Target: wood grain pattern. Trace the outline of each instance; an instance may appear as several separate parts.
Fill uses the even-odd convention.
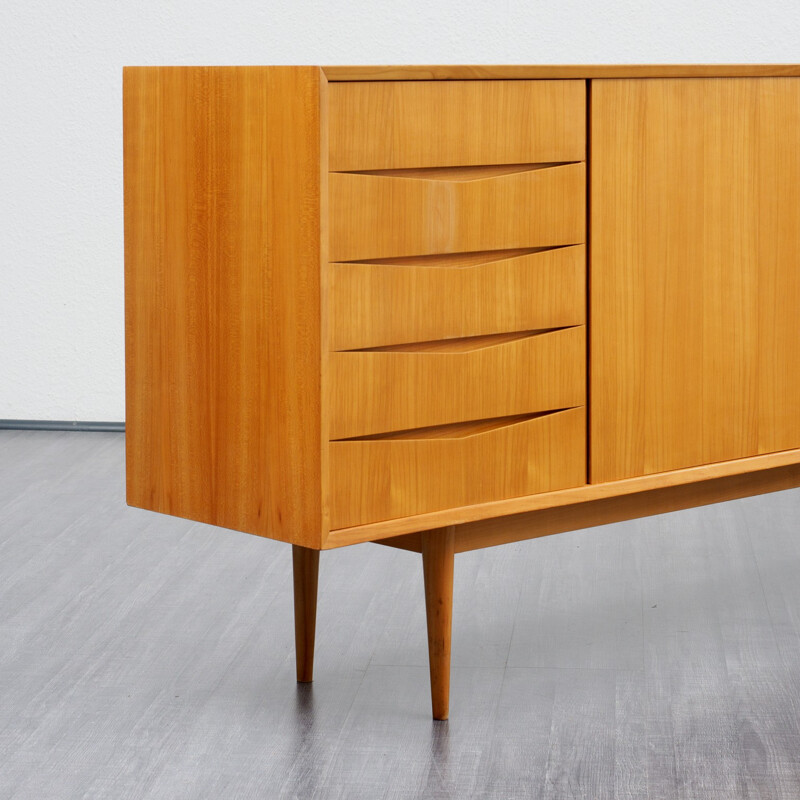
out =
[[[387,82],[332,83],[330,87],[330,169],[337,171],[561,161],[581,161],[585,159],[585,83],[580,81],[501,81]]]
[[[320,132],[320,159],[319,163],[320,183],[319,240],[319,274],[320,296],[319,312],[320,326],[320,423],[321,439],[320,470],[321,540],[324,541],[330,529],[329,487],[329,449],[326,444],[329,439],[330,384],[329,363],[327,355],[332,346],[331,304],[331,289],[333,278],[333,272],[329,260],[329,191],[328,187],[329,93],[329,85],[323,74],[320,72],[320,116],[319,120]]]
[[[549,168],[578,162],[572,159],[563,161],[498,164],[463,166],[449,166],[369,170],[355,170],[357,174],[391,177],[398,177],[440,180],[450,180],[462,182],[511,174]]]
[[[450,673],[454,566],[454,528],[451,526],[440,530],[428,531],[423,534],[421,547],[425,597],[432,709],[432,715],[435,720],[446,720],[449,716]]]
[[[370,351],[330,353],[331,392],[330,433],[332,440],[486,418],[581,406],[585,404],[586,374],[585,327],[579,326],[495,343],[493,337],[487,343],[481,338],[467,350],[440,352],[422,347],[416,352]],[[464,340],[431,343],[434,347],[455,346]]]
[[[453,438],[387,439],[330,442],[332,527],[340,528],[442,509],[453,509],[495,499],[526,495],[585,483],[585,408],[557,412],[475,434]],[[330,545],[332,533],[325,544]]]
[[[296,672],[297,682],[311,682],[313,677],[319,563],[319,550],[293,545],[292,550],[294,609]]]
[[[320,316],[320,71],[316,68],[197,68],[129,68],[124,71],[127,481],[129,504],[314,547],[321,545]]]
[[[800,486],[800,463],[749,473],[738,474],[607,497],[591,497],[584,501],[562,506],[556,506],[456,525],[455,552],[464,552],[580,529],[600,526],[625,520],[634,519],[771,492],[787,490]],[[374,543],[414,552],[422,552],[423,530],[374,541]]]
[[[484,289],[492,265],[506,271],[526,260],[540,263],[582,251],[582,246],[532,253],[537,248],[583,241],[584,164],[532,170],[526,155],[500,166],[461,163],[455,173],[419,171],[453,164],[416,163],[413,178],[328,173],[325,83],[316,68],[144,68],[125,71],[126,305],[129,497],[132,504],[318,547],[328,527],[324,470],[335,445],[442,447],[501,436],[499,427],[459,439],[327,443],[333,383],[326,357],[347,305],[324,300],[340,272],[351,276],[357,291],[390,272],[373,292],[392,294],[414,272],[405,289],[409,333],[397,317],[372,339],[350,332],[349,349],[531,330],[544,323],[518,319],[537,305],[495,304]],[[798,101],[796,80],[630,81],[617,97],[609,153],[646,145],[647,181],[627,174],[624,191],[608,175],[609,203],[592,202],[598,215],[617,207],[632,212],[605,219],[624,237],[644,212],[652,222],[658,258],[677,260],[684,271],[664,284],[625,284],[625,257],[604,269],[607,318],[593,317],[599,335],[613,338],[615,325],[649,348],[668,332],[676,351],[652,349],[650,387],[668,388],[656,400],[691,449],[705,461],[798,446],[798,338],[798,170]],[[587,499],[578,488],[461,505],[336,530],[326,548],[370,537]],[[432,296],[452,296],[437,280],[446,273],[488,304],[471,319],[429,312],[410,297],[423,285]],[[646,435],[664,450],[680,440],[656,413],[645,432],[632,423],[641,412],[635,400],[624,410],[633,430],[616,438],[636,456]],[[334,248],[339,209],[351,207],[352,252],[326,252],[327,197],[331,197]],[[409,357],[447,359],[474,355],[463,341],[464,353],[341,353],[399,362]],[[645,314],[630,313],[629,299],[613,291],[615,275],[619,286],[659,298]],[[709,474],[680,469],[653,476],[657,487],[709,479]],[[716,476],[761,469],[764,462],[747,458],[715,464]],[[600,497],[629,494],[643,488],[626,480],[599,484]],[[635,372],[644,368],[624,336],[619,363]],[[670,211],[663,214],[658,187],[669,189]],[[514,254],[502,261],[486,260],[487,249]],[[565,223],[581,233],[572,241],[558,232]],[[701,281],[685,266],[702,257]],[[629,244],[626,259],[642,259],[642,249]],[[795,453],[787,451],[768,463],[791,463]],[[370,191],[340,192],[352,180]],[[496,346],[521,349],[522,337]],[[445,413],[430,418],[446,424],[455,420]],[[383,262],[329,265],[330,260]],[[598,97],[613,86],[597,81]],[[541,422],[531,418],[507,430]],[[691,142],[702,140],[702,159]]]
[[[536,252],[504,251],[445,257],[428,256],[394,260],[390,264],[342,263],[332,265],[331,287],[332,349],[343,350],[403,343],[575,325],[585,323],[585,246],[578,245]]]
[[[428,180],[333,172],[330,176],[330,256],[332,261],[345,261],[451,252],[576,244],[585,241],[585,164],[579,163],[470,181]]]
[[[669,78],[800,77],[800,64],[620,64],[616,65],[366,65],[339,65],[321,67],[324,73],[331,82],[358,81],[425,81],[440,80],[444,81],[465,80],[541,80],[545,79],[582,80],[609,78]]]
[[[591,404],[592,456],[591,481],[601,482],[800,447],[800,157],[800,80],[766,79],[597,81],[592,87]]]
[[[757,485],[762,472],[800,464],[800,449],[770,454],[599,484],[589,484],[566,489],[477,504],[467,507],[453,508],[370,524],[358,525],[331,531],[325,545],[326,549],[431,529],[452,524],[461,525],[470,522],[497,519],[543,509],[586,504],[591,501],[617,498],[623,504],[625,495],[644,494],[660,489],[710,481],[731,476],[744,476],[741,483],[746,487],[752,477],[752,485]],[[772,489],[764,488],[750,493],[757,494]],[[747,496],[746,490],[740,496]]]
[[[462,552],[574,530],[598,526],[630,519],[634,519],[771,492],[800,487],[800,465],[795,464],[754,473],[734,475],[618,496],[594,499],[583,503],[543,509],[489,520],[480,520],[457,526],[456,552]]]

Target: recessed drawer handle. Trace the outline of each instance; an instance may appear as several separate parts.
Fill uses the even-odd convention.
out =
[[[576,161],[561,161],[517,164],[478,165],[454,167],[450,166],[442,167],[410,168],[374,170],[356,170],[340,171],[344,174],[352,174],[425,180],[441,180],[458,182],[487,179],[525,172],[559,167],[582,162]]]
[[[550,416],[574,409],[580,406],[570,407],[539,412],[442,425],[349,438],[332,440],[333,441],[360,441],[426,440],[439,439],[467,439],[503,428],[507,428],[539,418]]]
[[[488,264],[509,260],[523,256],[579,246],[581,242],[549,246],[455,253],[445,253],[428,255],[356,260],[333,262],[334,266],[338,265],[359,264],[367,266],[427,267],[436,268],[465,269],[477,269]]]
[[[384,352],[389,353],[452,354],[473,352],[487,348],[500,346],[517,341],[575,328],[582,327],[582,325],[570,325],[532,330],[493,334],[459,338],[446,340],[439,340],[347,350],[340,352],[359,353],[373,353]]]

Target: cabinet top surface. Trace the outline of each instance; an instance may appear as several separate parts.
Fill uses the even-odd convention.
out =
[[[326,66],[321,68],[329,81],[427,80],[534,79],[569,79],[699,77],[782,77],[800,76],[800,64],[736,64],[730,65],[708,64],[621,64],[617,65],[415,65],[393,66]]]
[[[318,67],[330,82],[366,81],[467,80],[504,79],[508,80],[541,79],[663,78],[795,77],[800,77],[800,64],[617,64],[595,65],[552,65],[339,65]],[[133,70],[143,67],[124,67]]]

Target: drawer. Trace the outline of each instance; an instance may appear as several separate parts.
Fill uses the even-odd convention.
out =
[[[332,348],[341,350],[575,325],[585,323],[585,246],[577,246],[537,251],[518,250],[391,259],[382,263],[341,263],[332,265],[330,294],[332,313]]]
[[[576,408],[524,418],[514,418],[399,435],[393,438],[330,442],[330,495],[332,528],[340,528],[422,513],[578,486],[586,482],[585,408]]]
[[[585,404],[585,327],[578,326],[549,332],[505,334],[471,339],[421,343],[378,350],[340,352],[330,353],[331,406],[330,439],[339,439],[578,406]]]
[[[481,80],[476,81],[354,82],[329,84],[329,170],[346,171],[441,166],[572,161],[585,160],[586,103],[584,81],[562,80],[519,81]]]
[[[585,241],[585,164],[577,163],[534,169],[528,165],[500,168],[461,168],[457,170],[428,170],[397,174],[332,173],[329,177],[330,218],[330,260],[335,261],[367,260],[390,257],[578,244]]]

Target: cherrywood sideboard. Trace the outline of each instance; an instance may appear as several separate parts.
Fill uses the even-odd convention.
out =
[[[800,66],[132,67],[124,70],[127,498],[135,506],[285,541],[293,545],[297,677],[312,679],[319,551],[366,541],[422,553],[434,718],[447,718],[454,555],[459,552],[800,485]]]

